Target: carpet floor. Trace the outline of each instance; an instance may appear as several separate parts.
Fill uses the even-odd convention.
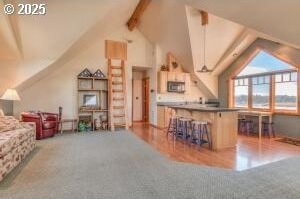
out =
[[[185,163],[175,162],[167,159],[134,135],[125,131],[116,133],[89,133],[67,134],[38,142],[38,148],[0,184],[0,198],[11,199],[106,199],[116,198],[127,199],[160,198],[176,198],[180,199],[189,198],[220,198],[224,199],[241,198],[300,199],[300,157],[293,158],[240,172],[230,170],[207,167]]]

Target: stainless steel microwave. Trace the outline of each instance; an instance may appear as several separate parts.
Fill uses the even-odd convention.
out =
[[[168,81],[167,84],[167,91],[170,92],[184,93],[185,91],[185,82],[178,82],[172,81]]]

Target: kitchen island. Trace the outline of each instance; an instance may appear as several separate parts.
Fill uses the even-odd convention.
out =
[[[203,121],[207,121],[209,124],[209,133],[211,137],[212,143],[212,150],[218,151],[230,148],[235,148],[237,143],[238,109],[226,108],[208,107],[204,107],[194,104],[191,105],[170,106],[168,107],[175,110],[177,116],[181,117],[190,118],[194,120]]]

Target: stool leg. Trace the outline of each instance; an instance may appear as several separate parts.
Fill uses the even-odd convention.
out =
[[[274,139],[276,137],[275,132],[274,124],[270,125],[272,126],[271,129],[272,127],[272,132]]]
[[[205,133],[207,137],[207,141],[209,146],[210,149],[211,147],[211,143],[210,138],[208,134],[208,130],[207,125],[204,125]]]

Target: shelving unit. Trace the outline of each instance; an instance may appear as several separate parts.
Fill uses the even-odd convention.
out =
[[[109,107],[108,102],[108,78],[88,77],[78,77],[78,90],[77,88],[78,94],[78,117],[79,121],[84,121],[89,124],[89,125],[93,131],[100,127],[102,124],[102,122],[108,124],[108,111]]]

